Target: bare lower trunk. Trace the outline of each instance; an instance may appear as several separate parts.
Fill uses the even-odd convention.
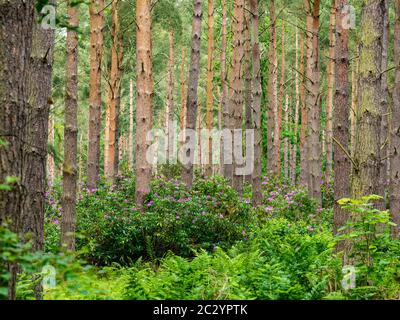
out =
[[[394,60],[396,69],[395,70],[395,83],[393,93],[393,106],[391,130],[391,150],[390,169],[391,173],[390,188],[390,210],[393,222],[397,225],[392,227],[392,238],[400,238],[400,0],[395,0],[396,18],[394,36],[394,45],[395,55]]]
[[[200,61],[201,28],[202,14],[202,0],[194,0],[194,9],[192,31],[192,48],[188,84],[187,107],[186,129],[195,131],[197,110],[197,96],[199,75]],[[191,187],[193,182],[194,145],[186,146],[186,154],[189,158],[187,163],[184,168],[182,178],[187,187]],[[190,139],[189,139],[188,135],[185,140],[187,144]]]
[[[169,163],[172,163],[173,156],[175,148],[173,147],[174,141],[172,123],[174,120],[174,87],[174,35],[172,31],[170,31],[169,36],[169,55],[168,72],[167,105],[166,104],[167,111],[166,115],[167,119],[166,123],[167,141],[167,158]]]
[[[308,187],[309,183],[309,169],[307,155],[308,146],[307,142],[308,130],[308,111],[306,103],[305,73],[305,50],[304,35],[305,34],[301,33],[300,42],[300,73],[301,77],[300,88],[300,98],[301,118],[300,141],[300,182],[302,186]]]
[[[259,37],[259,15],[258,0],[250,0],[250,10],[252,14],[252,58],[253,62],[252,75],[252,94],[253,98],[252,103],[252,109],[253,111],[252,116],[254,132],[254,168],[252,177],[253,193],[253,205],[257,206],[261,204],[262,200],[261,181],[262,169],[261,165],[262,149],[261,115],[261,97],[262,93],[261,82],[261,77]]]
[[[305,5],[307,17],[307,58],[306,85],[308,94],[307,95],[307,108],[309,112],[308,118],[310,131],[308,139],[309,145],[308,159],[310,176],[309,181],[309,191],[311,196],[315,198],[319,202],[321,202],[321,180],[322,176],[321,161],[320,125],[320,119],[319,86],[320,78],[319,55],[319,33],[320,23],[319,19],[320,11],[320,1],[316,0],[313,2],[311,7],[309,0],[305,0]]]
[[[382,117],[381,112],[380,105],[382,97],[381,80],[382,46],[381,35],[383,31],[383,13],[381,4],[381,0],[372,1],[364,2],[361,21],[361,39],[359,48],[360,56],[360,71],[358,76],[359,94],[359,106],[357,116],[357,128],[354,159],[356,166],[353,171],[352,188],[353,197],[358,198],[367,195],[379,193],[380,160],[380,143],[381,121]]]
[[[248,0],[245,0],[244,40],[244,97],[245,119],[245,125],[246,129],[251,130],[253,129],[252,112],[252,56],[251,29],[251,14],[249,6]],[[252,181],[252,174],[245,174],[244,181],[250,184]]]
[[[151,128],[152,122],[154,87],[152,71],[152,56],[151,33],[151,5],[150,0],[136,0],[136,11],[137,33],[136,39],[137,73],[137,87],[136,140],[136,191],[135,198],[136,204],[140,206],[143,204],[145,195],[150,191],[151,170],[151,166],[149,162],[146,158],[146,154],[150,144],[146,138],[148,132]]]
[[[335,138],[334,151],[334,161],[335,165],[334,180],[334,197],[335,201],[334,208],[334,234],[339,233],[339,229],[346,224],[348,217],[348,213],[340,207],[337,201],[345,197],[350,197],[350,184],[351,164],[350,160],[346,154],[349,144],[349,83],[348,79],[349,63],[349,30],[343,27],[343,21],[345,17],[343,8],[348,5],[348,0],[336,0],[336,20],[337,24],[336,33],[335,58],[335,79],[336,87],[334,99],[335,99],[335,112],[333,137]],[[337,250],[342,251],[346,246],[345,241],[338,245]]]
[[[332,121],[333,111],[333,102],[335,79],[335,16],[336,12],[335,7],[335,0],[333,0],[330,17],[330,26],[329,39],[330,47],[329,51],[328,72],[328,89],[327,98],[326,121],[326,158],[327,156],[326,165],[326,171],[325,173],[326,179],[328,182],[331,178],[333,166],[333,147],[332,143],[333,127]]]
[[[90,190],[96,187],[99,179],[100,171],[100,144],[101,122],[101,71],[103,51],[103,38],[104,16],[103,10],[104,8],[104,0],[91,0],[89,8],[90,20],[90,53],[89,98],[89,135],[88,152],[87,185]]]
[[[65,118],[64,141],[64,155],[63,178],[63,207],[61,229],[61,243],[63,247],[69,250],[75,250],[76,201],[77,175],[77,111],[78,107],[77,96],[77,88],[78,80],[77,76],[78,66],[78,37],[77,32],[70,29],[67,33],[67,49],[66,72]],[[69,22],[72,27],[77,27],[79,23],[79,12],[77,6],[72,6],[71,1],[68,8]]]
[[[293,127],[294,133],[294,140],[292,149],[291,154],[291,181],[295,184],[297,181],[296,173],[297,161],[298,136],[298,126],[299,120],[300,104],[299,71],[299,33],[298,28],[296,28],[295,51],[295,91],[295,100],[294,123]]]
[[[268,96],[267,133],[267,144],[268,150],[267,169],[268,173],[273,173],[275,165],[274,160],[275,151],[274,138],[274,132],[275,120],[277,112],[278,107],[277,98],[278,66],[277,55],[277,36],[276,21],[275,4],[275,0],[271,0],[269,9],[270,19],[270,27],[269,58],[268,92]]]
[[[130,118],[129,127],[129,144],[128,148],[129,156],[129,165],[131,170],[133,170],[134,166],[134,157],[133,153],[134,137],[134,114],[133,87],[133,81],[131,78],[130,83],[130,115],[129,120]]]

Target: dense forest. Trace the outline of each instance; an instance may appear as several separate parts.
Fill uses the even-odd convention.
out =
[[[0,0],[0,299],[41,300],[85,299],[150,300],[166,299],[193,300],[367,300],[400,300],[400,0]]]

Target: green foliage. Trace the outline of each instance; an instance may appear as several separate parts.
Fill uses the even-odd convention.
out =
[[[87,249],[86,257],[90,262],[100,265],[108,265],[114,262],[126,265],[141,257],[148,259],[159,259],[166,255],[169,251],[185,257],[190,257],[194,255],[194,251],[202,249],[213,251],[217,246],[227,248],[237,241],[246,238],[252,226],[255,222],[255,217],[251,210],[250,201],[243,201],[223,178],[217,177],[208,180],[199,180],[195,182],[192,190],[187,191],[184,185],[175,181],[156,180],[152,184],[151,193],[148,195],[143,209],[137,208],[133,202],[134,196],[134,185],[130,179],[121,179],[118,186],[108,186],[104,185],[95,190],[84,190],[77,205],[78,222],[76,231],[81,235],[78,239],[78,247]],[[46,249],[51,250],[57,250],[61,209],[60,202],[54,199],[59,197],[53,195],[48,198],[48,211],[46,219]]]
[[[343,234],[337,237],[337,241],[348,241],[351,247],[349,254],[349,260],[355,265],[357,280],[356,287],[346,292],[347,296],[353,299],[390,299],[397,298],[400,291],[400,241],[391,239],[390,234],[390,226],[395,225],[391,221],[389,212],[376,209],[373,202],[383,198],[374,194],[357,199],[342,199],[338,201],[342,208],[351,212],[351,218],[346,225],[339,231],[344,231]]]

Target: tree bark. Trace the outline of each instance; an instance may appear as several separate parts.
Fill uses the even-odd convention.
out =
[[[66,71],[65,117],[64,140],[64,154],[63,177],[63,205],[61,229],[61,243],[64,248],[70,250],[75,250],[76,207],[77,177],[77,111],[78,107],[77,94],[77,88],[78,80],[77,76],[78,66],[78,36],[76,31],[72,29],[67,31],[67,48]],[[79,11],[77,6],[72,6],[70,0],[68,8],[69,23],[71,27],[77,28],[79,24]]]
[[[26,123],[29,109],[28,94],[28,78],[32,39],[32,29],[34,14],[34,1],[29,1],[1,1],[0,6],[0,121],[0,139],[8,144],[0,147],[0,182],[4,182],[7,177],[18,177],[19,181],[13,184],[10,191],[0,191],[0,224],[8,222],[8,228],[17,233],[23,233],[22,212],[27,195],[24,183],[23,163],[25,156],[25,147],[24,143],[26,134]],[[11,273],[8,289],[8,296],[11,300],[15,299],[15,292],[17,268],[15,264],[8,266]]]
[[[270,31],[269,54],[269,73],[268,80],[268,98],[267,133],[267,146],[268,150],[267,157],[267,169],[268,173],[276,173],[275,170],[276,163],[275,162],[274,155],[276,154],[275,149],[274,140],[275,120],[277,116],[278,109],[277,94],[278,71],[277,44],[277,30],[276,23],[275,0],[271,0],[269,9],[270,17]]]
[[[380,153],[381,111],[382,87],[381,78],[382,50],[382,45],[381,36],[383,32],[383,19],[382,0],[363,1],[361,24],[361,33],[359,49],[360,55],[360,71],[358,76],[359,94],[358,98],[359,104],[357,116],[357,128],[354,159],[356,165],[353,170],[352,189],[352,195],[356,198],[372,194],[378,194],[379,190],[380,162],[381,162]]]
[[[207,129],[211,132],[213,125],[213,105],[214,101],[213,96],[213,79],[214,57],[213,59],[214,51],[214,0],[208,0],[208,40],[207,63],[207,78],[206,97],[207,95],[206,104],[206,125]],[[206,177],[212,175],[212,140],[211,135],[208,139],[208,149],[205,153],[207,160],[207,164],[205,169],[205,173]]]
[[[261,98],[262,94],[261,81],[261,63],[259,41],[259,13],[258,0],[250,0],[250,8],[252,20],[252,34],[251,38],[253,67],[252,70],[252,111],[253,109],[252,117],[254,132],[254,168],[252,177],[253,195],[253,205],[256,206],[260,205],[262,201],[261,181],[262,169],[261,165],[262,149],[261,115]]]
[[[394,56],[395,68],[395,83],[393,91],[393,109],[391,121],[391,138],[390,179],[390,210],[393,222],[397,224],[397,226],[392,227],[392,238],[400,238],[400,0],[395,0],[395,5],[396,17],[394,35],[394,48],[395,52]]]
[[[300,40],[300,73],[301,77],[300,86],[300,99],[301,117],[300,140],[300,181],[301,185],[308,188],[309,184],[309,166],[307,156],[308,152],[308,145],[307,141],[308,131],[308,111],[306,103],[305,70],[305,48],[304,35],[305,34],[301,33]]]
[[[244,30],[244,97],[245,119],[245,125],[246,129],[250,130],[254,129],[253,127],[252,114],[252,50],[251,27],[251,12],[249,6],[249,0],[245,0]],[[252,174],[248,174],[244,176],[244,181],[251,184],[252,180]]]
[[[134,156],[133,152],[134,138],[134,103],[133,94],[134,96],[133,89],[133,81],[131,78],[130,83],[130,114],[129,135],[129,145],[128,149],[129,153],[129,165],[131,170],[133,170],[134,166]]]
[[[101,122],[101,114],[102,94],[101,88],[102,70],[103,44],[104,12],[104,0],[91,0],[89,8],[90,22],[90,52],[89,50],[90,62],[89,89],[89,134],[88,153],[87,186],[90,190],[96,188],[100,177],[100,144]]]
[[[325,174],[327,182],[331,179],[333,166],[333,146],[332,142],[333,128],[332,120],[333,114],[333,101],[335,81],[335,17],[336,13],[335,4],[335,0],[333,0],[330,17],[329,46],[328,76],[328,89],[327,98],[326,121],[326,158],[327,156],[326,165],[326,170]]]
[[[185,48],[183,47],[182,49],[181,66],[180,80],[181,84],[181,104],[180,123],[180,127],[183,132],[182,136],[185,137],[184,130],[186,126],[185,122],[186,116],[186,88],[185,67]]]
[[[321,180],[322,176],[321,161],[320,125],[319,82],[320,84],[319,50],[319,34],[320,22],[319,18],[320,10],[320,0],[315,0],[312,4],[312,8],[309,1],[305,0],[305,6],[307,17],[307,52],[306,85],[308,94],[307,95],[307,108],[309,112],[309,118],[308,116],[310,132],[308,137],[309,147],[308,158],[310,175],[309,182],[309,194],[321,204]]]
[[[298,126],[299,122],[300,102],[300,90],[299,85],[300,87],[299,78],[299,32],[296,26],[295,45],[295,100],[294,123],[293,127],[294,133],[294,142],[292,147],[291,156],[291,181],[296,185],[297,179],[296,173],[297,163],[297,159],[298,137]]]
[[[151,33],[151,5],[150,0],[136,0],[136,11],[137,33],[136,39],[137,61],[137,102],[136,149],[136,192],[135,197],[137,205],[142,206],[145,195],[150,191],[151,169],[150,163],[146,160],[146,154],[150,144],[146,138],[148,132],[151,128],[152,122],[154,87],[152,71],[152,56]]]
[[[334,145],[334,161],[335,165],[334,180],[334,197],[335,201],[334,208],[334,234],[338,234],[340,228],[345,225],[349,217],[347,211],[341,209],[337,201],[345,197],[349,197],[350,193],[350,185],[351,163],[345,151],[349,150],[349,143],[350,139],[349,132],[349,83],[348,79],[349,63],[349,30],[343,27],[343,22],[345,18],[344,7],[348,5],[348,0],[336,0],[336,33],[335,56],[335,79],[336,87],[334,99],[335,103],[334,129],[333,134],[337,142]],[[337,246],[337,250],[341,251],[346,247],[346,243],[342,242]]]
[[[242,130],[244,101],[243,91],[244,87],[243,74],[244,44],[244,0],[235,0],[234,4],[232,24],[233,36],[233,50],[232,67],[231,86],[232,90],[230,103],[231,103],[233,116],[232,123],[233,125],[231,129],[232,137],[234,137],[234,130]],[[233,187],[238,193],[242,193],[243,183],[243,176],[237,173],[238,171],[240,160],[235,157],[235,150],[241,150],[241,146],[242,142],[241,139],[233,139],[233,178],[232,183]]]
[[[174,154],[175,147],[173,146],[174,142],[173,129],[172,123],[174,120],[174,111],[175,113],[174,106],[174,36],[173,31],[169,31],[169,52],[168,73],[167,96],[167,103],[166,107],[167,111],[166,115],[167,119],[166,123],[167,137],[167,155],[168,163],[172,163],[174,158]]]
[[[194,0],[194,9],[192,31],[191,57],[188,81],[187,109],[186,124],[186,129],[188,130],[195,131],[196,124],[197,106],[198,85],[200,64],[200,55],[201,33],[202,9],[202,0]],[[193,182],[193,168],[195,148],[194,145],[186,147],[186,153],[190,159],[184,168],[182,177],[184,183],[190,188]],[[189,143],[189,136],[186,136],[185,142]]]
[[[220,62],[221,64],[221,105],[223,116],[224,128],[229,130],[231,118],[230,107],[228,100],[228,91],[227,66],[226,58],[227,52],[227,7],[226,0],[221,0],[222,8],[222,19],[221,52]],[[221,165],[223,168],[223,174],[226,179],[231,180],[232,178],[232,164],[225,164],[224,155],[224,141],[225,140],[221,139]]]
[[[120,32],[120,25],[118,9],[119,1],[112,1],[112,36],[111,59],[111,63],[109,75],[109,86],[107,102],[106,115],[105,152],[105,159],[104,170],[106,178],[110,183],[114,183],[118,170],[118,119],[120,103],[120,91],[121,69],[121,65],[123,57],[123,50]]]

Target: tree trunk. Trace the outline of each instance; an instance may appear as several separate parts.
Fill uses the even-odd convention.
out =
[[[377,194],[379,190],[380,162],[381,162],[380,151],[381,109],[380,105],[382,97],[381,69],[382,57],[382,44],[381,37],[383,30],[383,15],[382,0],[375,0],[371,1],[364,1],[363,5],[361,21],[361,30],[359,50],[360,54],[360,71],[358,76],[359,94],[358,100],[359,104],[357,116],[357,128],[354,159],[356,165],[353,170],[352,189],[353,197],[358,198],[366,195]]]
[[[251,12],[249,6],[249,0],[245,0],[244,33],[244,93],[245,115],[245,119],[246,129],[251,130],[253,129],[252,112],[252,53],[251,30]],[[252,180],[252,174],[247,174],[244,178],[245,182],[251,184]]]
[[[294,123],[293,127],[294,133],[294,140],[292,149],[291,154],[291,180],[295,185],[297,181],[296,174],[297,161],[298,129],[299,118],[300,102],[299,76],[299,32],[296,26],[295,45],[295,100]]]
[[[300,73],[301,77],[300,88],[300,99],[301,117],[300,140],[300,181],[301,185],[308,188],[309,184],[309,166],[307,157],[308,151],[308,145],[307,141],[308,131],[308,111],[306,103],[305,70],[305,50],[304,35],[305,34],[301,33],[300,40]]]
[[[185,73],[185,49],[183,46],[182,50],[181,65],[181,72],[180,76],[181,86],[181,103],[180,124],[180,128],[183,133],[182,134],[183,138],[185,136],[184,132],[186,124],[185,125],[186,111],[186,85],[185,80],[186,82]]]
[[[252,117],[254,132],[254,168],[252,177],[253,193],[253,205],[256,206],[260,205],[262,201],[261,181],[262,169],[261,165],[262,149],[261,115],[261,98],[262,94],[261,81],[261,68],[259,40],[259,13],[258,0],[250,0],[250,8],[252,20],[252,34],[251,39],[253,67],[252,70],[252,111],[253,109]]]
[[[186,126],[187,130],[195,131],[197,110],[197,97],[200,63],[201,28],[202,14],[202,0],[194,0],[194,9],[192,31],[191,57],[188,81],[187,109]],[[187,187],[191,187],[193,182],[193,166],[194,160],[195,144],[191,144],[190,146],[185,147],[189,159],[184,168],[182,178]],[[190,137],[186,136],[185,142],[189,144]]]
[[[24,187],[23,163],[25,156],[25,145],[24,145],[26,130],[25,125],[29,109],[28,96],[28,84],[27,77],[29,73],[29,67],[32,39],[32,28],[34,13],[34,1],[2,1],[0,5],[0,103],[0,139],[8,145],[0,147],[0,183],[4,182],[7,176],[18,177],[19,181],[12,186],[12,191],[0,191],[0,224],[7,222],[12,231],[22,233],[22,210],[24,206],[27,194]],[[17,266],[13,264],[8,266],[12,276],[9,281],[8,292],[9,299],[15,299],[15,290]]]
[[[231,116],[229,103],[228,100],[228,92],[227,67],[226,57],[227,45],[227,7],[226,0],[221,0],[222,8],[222,19],[221,52],[220,62],[221,64],[221,90],[222,88],[221,97],[221,104],[223,116],[224,128],[229,130],[230,126]],[[224,141],[225,140],[221,139],[221,165],[223,168],[223,176],[229,180],[233,179],[232,178],[232,164],[225,164],[224,155]]]
[[[381,125],[381,157],[380,180],[379,187],[380,189],[378,194],[384,197],[389,181],[389,162],[390,164],[389,156],[390,144],[389,121],[389,106],[388,108],[389,93],[387,77],[388,61],[388,50],[390,33],[389,26],[389,0],[382,0],[381,6],[383,11],[383,31],[381,39],[382,43],[382,52],[381,75],[381,90],[382,94],[380,106],[381,106],[381,114],[382,118]],[[383,199],[379,205],[382,210],[386,210],[385,199]]]
[[[336,0],[336,33],[335,56],[335,79],[336,87],[334,99],[335,104],[334,130],[333,135],[336,141],[334,145],[334,161],[335,165],[334,180],[334,197],[335,201],[334,206],[334,234],[338,234],[340,228],[345,225],[349,216],[347,211],[341,209],[337,201],[345,197],[349,197],[350,193],[350,185],[351,163],[349,158],[346,154],[346,151],[349,150],[349,106],[349,83],[348,79],[349,63],[349,30],[343,27],[343,22],[346,17],[344,12],[344,7],[348,5],[348,0]],[[337,246],[337,250],[341,251],[346,248],[346,243],[342,242]]]
[[[146,138],[148,131],[151,129],[152,121],[154,87],[152,71],[151,19],[151,5],[150,0],[136,0],[136,12],[137,34],[136,38],[137,62],[137,101],[136,150],[136,192],[135,199],[137,205],[142,206],[145,195],[150,191],[151,169],[150,163],[146,160],[146,154],[150,144]]]
[[[61,242],[62,246],[69,250],[75,250],[76,205],[77,177],[77,110],[78,106],[77,95],[77,89],[78,79],[77,75],[78,67],[78,36],[76,31],[71,29],[67,31],[67,48],[66,71],[65,118],[64,143],[63,189],[63,207],[61,229]],[[77,6],[72,6],[72,2],[69,2],[68,12],[69,20],[69,24],[73,27],[78,27],[79,23],[79,12]]]
[[[232,65],[231,88],[232,88],[231,99],[232,112],[233,116],[232,123],[233,125],[231,129],[232,137],[234,137],[234,129],[238,130],[242,129],[244,100],[243,93],[244,84],[243,79],[243,72],[244,46],[243,39],[244,41],[244,0],[235,0],[234,4],[232,24],[233,36],[233,52]],[[242,140],[233,138],[233,178],[232,183],[234,188],[238,193],[242,193],[243,183],[243,177],[238,171],[240,160],[235,157],[235,153],[241,153],[242,149]]]
[[[396,69],[395,70],[395,83],[393,91],[393,109],[391,121],[391,151],[390,168],[391,172],[390,179],[390,210],[393,222],[397,224],[397,226],[392,227],[392,238],[400,238],[400,0],[395,0],[395,4],[396,18],[394,34],[394,47],[395,53],[394,60]]]
[[[330,21],[329,42],[330,43],[329,50],[328,73],[328,85],[326,117],[326,155],[327,159],[326,164],[326,170],[325,175],[328,182],[331,178],[332,173],[333,157],[333,147],[332,143],[333,127],[332,121],[333,111],[333,102],[335,79],[335,16],[336,12],[335,5],[335,0],[333,0],[330,17]]]
[[[103,38],[104,16],[103,10],[104,6],[104,0],[91,0],[89,8],[90,20],[90,64],[89,87],[89,133],[88,156],[87,181],[87,186],[90,190],[96,188],[99,179],[100,171],[100,144],[101,122],[101,107],[102,101],[101,88],[103,45]]]
[[[47,183],[50,190],[54,185],[56,170],[55,165],[55,161],[54,157],[53,152],[47,156]],[[54,129],[55,131],[54,116],[50,114],[49,114],[48,133],[48,145],[50,145],[52,149],[53,151],[54,149],[54,136],[55,138]],[[49,112],[50,113],[51,109]]]
[[[268,129],[267,136],[268,134],[267,141],[268,152],[267,157],[267,170],[270,174],[275,172],[275,167],[276,165],[274,157],[275,154],[274,133],[275,120],[277,116],[278,108],[277,100],[278,98],[277,89],[278,75],[277,40],[276,15],[275,10],[275,0],[271,0],[269,9],[270,13],[270,31],[269,54],[269,59],[268,94],[268,106],[267,125]]]
[[[214,30],[214,0],[208,0],[208,33],[207,70],[207,84],[206,91],[207,95],[206,104],[206,125],[207,129],[211,132],[213,125],[213,105],[214,101],[213,96],[213,75],[214,61],[213,57],[214,53],[214,38],[213,34]],[[211,135],[208,139],[208,151],[204,152],[207,158],[207,162],[205,172],[206,177],[212,175],[212,140]]]
[[[131,170],[133,170],[134,166],[134,157],[133,153],[134,137],[134,107],[133,94],[134,96],[133,87],[133,81],[131,78],[130,83],[130,114],[129,135],[129,145],[128,149],[129,155],[129,165]]]
[[[288,173],[289,169],[289,138],[285,136],[284,141],[284,177],[287,178],[289,177]],[[285,105],[284,109],[285,115],[285,122],[284,120],[285,126],[285,130],[287,133],[290,129],[289,116],[289,98],[288,94],[286,94],[285,99]]]
[[[354,156],[354,149],[356,132],[357,120],[358,95],[358,86],[357,81],[359,70],[359,59],[358,56],[355,60],[352,70],[352,98],[351,102],[350,119],[350,140],[351,144],[350,147],[351,155]]]
[[[46,170],[48,139],[49,109],[52,103],[51,93],[52,83],[53,54],[55,34],[53,29],[44,29],[39,23],[39,16],[35,14],[36,21],[33,24],[33,35],[32,48],[30,62],[30,74],[28,84],[28,96],[30,106],[27,120],[25,154],[23,168],[23,184],[26,186],[27,196],[23,210],[23,221],[24,233],[31,233],[33,237],[32,246],[33,250],[42,250],[44,243],[44,219],[45,207],[46,177]],[[55,5],[53,0],[50,4]]]
[[[284,106],[284,101],[283,103],[284,98],[285,86],[285,21],[282,17],[282,23],[281,46],[281,67],[280,84],[279,105],[274,117],[274,125],[275,123],[274,132],[274,154],[273,159],[274,173],[279,177],[281,174],[281,142],[282,120],[282,114]]]
[[[107,179],[110,183],[114,183],[118,170],[118,118],[120,102],[120,89],[121,65],[123,54],[123,50],[120,35],[120,25],[118,9],[119,1],[112,1],[112,37],[111,60],[111,65],[109,75],[109,86],[106,111],[105,156],[104,172]]]
[[[168,163],[171,164],[174,158],[174,153],[175,147],[173,146],[174,142],[173,129],[172,123],[174,120],[174,36],[173,31],[169,31],[169,53],[168,74],[167,97],[167,103],[166,107],[167,111],[166,115],[167,119],[166,123],[167,141],[167,152],[166,152]]]
[[[309,180],[309,191],[311,196],[321,203],[321,180],[322,176],[321,161],[320,125],[320,120],[319,85],[320,79],[319,56],[319,33],[320,23],[319,19],[320,9],[320,0],[316,0],[313,2],[311,8],[309,0],[305,0],[305,5],[307,17],[307,60],[306,85],[308,94],[307,97],[307,108],[309,112],[309,118],[308,116],[310,132],[308,140],[309,142],[309,148],[308,157],[310,177]]]

